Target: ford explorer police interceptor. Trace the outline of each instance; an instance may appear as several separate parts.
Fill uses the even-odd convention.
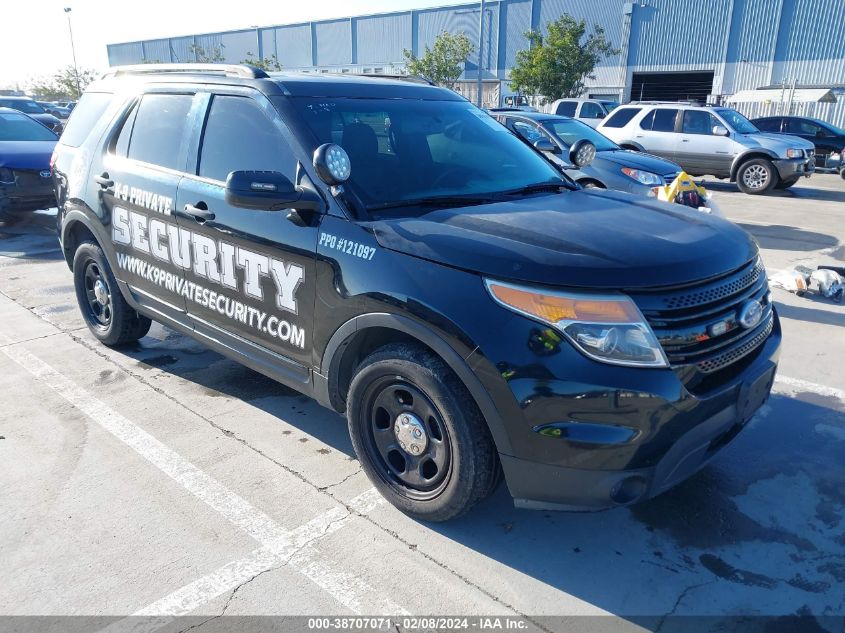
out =
[[[104,345],[117,346],[143,338],[154,319],[346,415],[357,458],[377,489],[400,510],[423,520],[445,520],[459,515],[490,494],[502,477],[520,507],[597,508],[628,504],[656,495],[697,471],[737,433],[767,398],[775,377],[781,334],[756,244],[740,227],[697,211],[611,191],[583,190],[488,115],[453,92],[419,80],[264,72],[246,65],[151,65],[115,69],[87,89],[53,156],[60,240],[85,322]]]

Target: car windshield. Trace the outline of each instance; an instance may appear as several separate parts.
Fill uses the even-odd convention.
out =
[[[7,106],[20,111],[29,114],[41,114],[45,112],[43,108],[34,101],[22,100],[16,100],[9,103]]]
[[[0,141],[55,141],[57,138],[55,134],[39,123],[22,114],[4,112],[0,112]]]
[[[427,207],[413,203],[424,200],[430,203],[434,199],[475,198],[477,203],[486,198],[540,184],[565,186],[568,182],[557,170],[489,115],[465,101],[434,101],[411,99],[301,98],[291,99],[313,136],[313,149],[325,143],[335,143],[347,150],[351,163],[351,175],[346,186],[362,206],[370,210],[391,207],[393,216],[419,213]]]
[[[566,118],[547,120],[542,124],[551,132],[568,148],[577,141],[583,139],[590,141],[595,145],[597,151],[610,151],[620,149],[618,145],[588,125],[580,121]]]
[[[839,127],[829,123],[820,119],[810,119],[815,122],[833,134],[839,136],[845,136],[845,129]]]
[[[728,124],[732,128],[737,132],[741,134],[751,134],[760,132],[760,130],[745,117],[735,110],[723,108],[714,109]]]

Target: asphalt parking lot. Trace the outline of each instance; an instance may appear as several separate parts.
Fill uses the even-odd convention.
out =
[[[575,616],[617,615],[633,630],[670,630],[677,616],[778,616],[785,632],[802,616],[800,630],[845,630],[845,574],[845,304],[773,290],[784,328],[782,362],[773,397],[742,434],[699,474],[663,496],[634,507],[586,514],[516,511],[504,487],[471,514],[449,524],[427,525],[410,520],[377,497],[355,460],[343,417],[157,324],[137,346],[114,351],[95,343],[78,314],[70,273],[59,253],[50,212],[39,212],[0,227],[0,387],[0,507],[0,615],[110,615],[102,624],[118,631],[129,614],[161,616],[144,622],[145,630],[220,630],[219,615],[414,614],[526,615],[533,626],[549,630],[587,630],[598,621]],[[708,182],[725,214],[757,237],[768,270],[845,261],[845,179],[819,174],[788,191],[765,197],[743,196],[731,185]],[[741,624],[729,619],[722,630],[756,630],[753,618]]]

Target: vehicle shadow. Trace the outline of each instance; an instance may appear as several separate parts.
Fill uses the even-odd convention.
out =
[[[845,202],[845,190],[814,187],[810,184],[801,185],[799,182],[799,186],[795,186],[789,189],[781,190],[775,189],[763,195],[767,198],[781,198],[837,202]],[[705,180],[702,183],[707,190],[716,192],[739,193],[739,190],[735,183],[723,181]]]
[[[839,246],[839,241],[834,236],[790,226],[778,225],[745,224],[740,222],[739,226],[754,236],[761,248],[768,249],[800,251],[814,251]]]
[[[0,256],[22,259],[58,260],[62,257],[55,229],[55,213],[45,212],[37,212],[6,215],[0,223]]]
[[[666,614],[709,615],[752,612],[760,615],[843,614],[845,589],[845,473],[839,466],[845,456],[845,414],[830,407],[841,405],[806,393],[801,399],[774,395],[765,411],[701,472],[663,495],[635,506],[593,513],[561,513],[514,510],[505,487],[470,515],[451,523],[430,526],[433,530],[485,556],[603,610],[632,620],[652,631],[664,622],[640,617]],[[739,626],[717,630],[750,630]]]
[[[780,302],[776,303],[779,317],[799,321],[841,326],[845,326],[845,306],[836,303],[815,293],[807,293],[798,299],[807,302],[808,306],[812,304],[819,304],[832,307],[834,311],[810,307],[792,305]]]

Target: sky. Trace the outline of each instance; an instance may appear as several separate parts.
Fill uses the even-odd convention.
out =
[[[12,0],[4,3],[0,20],[0,88],[24,88],[33,78],[54,74],[57,69],[73,64],[67,16],[70,15],[78,67],[104,70],[108,66],[106,44],[154,38],[277,24],[293,23],[337,17],[461,3],[467,0],[279,0],[273,2],[254,0],[217,1],[145,0]],[[72,8],[68,15],[62,10],[66,7]]]

